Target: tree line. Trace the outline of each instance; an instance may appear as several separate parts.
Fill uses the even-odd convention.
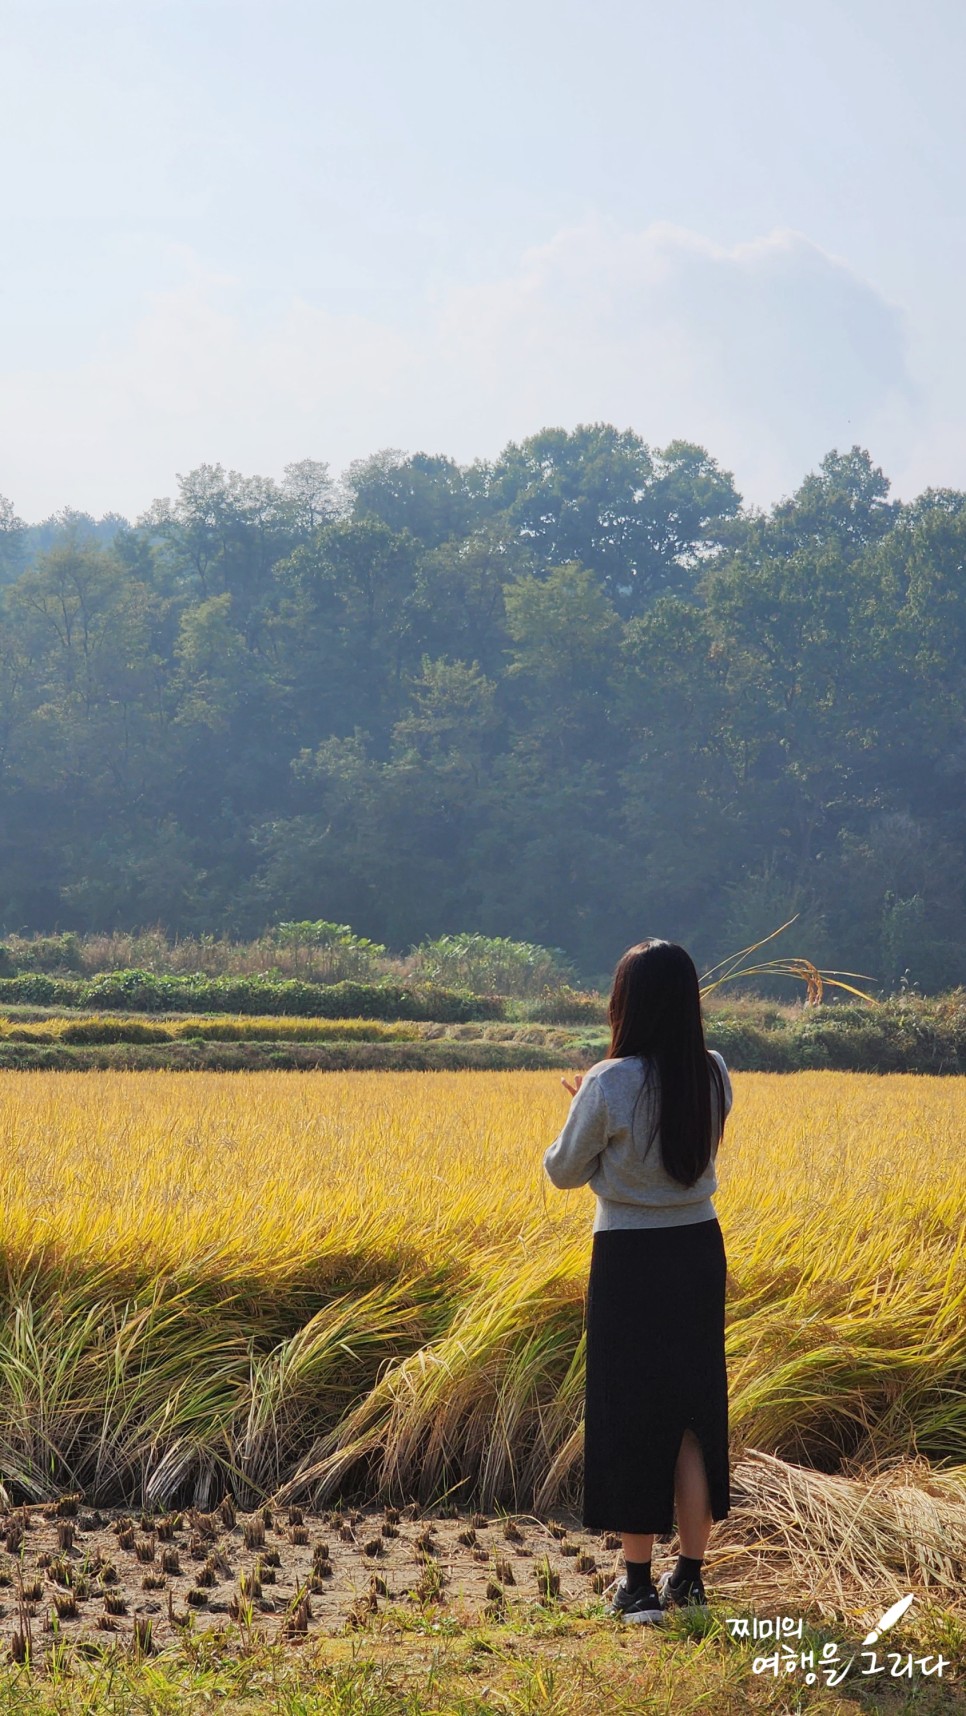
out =
[[[685,942],[704,966],[799,915],[784,944],[827,965],[936,990],[961,981],[966,957],[966,492],[933,489],[902,505],[865,449],[829,453],[792,496],[765,511],[744,506],[731,477],[703,448],[683,441],[655,450],[634,433],[596,424],[544,431],[465,467],[446,457],[385,451],[349,467],[338,483],[317,460],[288,465],[281,483],[202,464],[135,522],[70,513],[30,528],[0,499],[0,933],[164,927],[171,933],[257,937],[272,922],[328,918],[400,951],[428,937],[466,929],[563,948],[589,983],[605,979],[629,939],[657,933]]]

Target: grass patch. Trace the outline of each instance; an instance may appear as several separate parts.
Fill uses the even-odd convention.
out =
[[[730,1638],[718,1622],[701,1629],[679,1625],[667,1636],[584,1617],[551,1617],[528,1626],[486,1626],[469,1617],[427,1623],[424,1630],[402,1630],[388,1614],[340,1640],[254,1646],[236,1626],[188,1637],[179,1648],[137,1660],[131,1650],[108,1644],[88,1658],[62,1643],[50,1647],[33,1669],[0,1668],[0,1698],[6,1716],[200,1716],[215,1707],[231,1716],[555,1716],[598,1716],[605,1709],[632,1716],[671,1711],[677,1716],[749,1716],[792,1716],[802,1711],[841,1716],[960,1716],[966,1707],[961,1681],[916,1678],[915,1682],[862,1678],[855,1670],[836,1688],[754,1672],[755,1649]]]

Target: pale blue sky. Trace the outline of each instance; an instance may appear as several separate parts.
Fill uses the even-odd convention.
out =
[[[383,446],[484,456],[545,424],[609,419],[658,445],[679,434],[703,442],[762,505],[789,491],[832,445],[867,444],[905,497],[931,484],[966,487],[966,361],[960,329],[966,252],[964,56],[966,11],[960,0],[812,0],[807,7],[775,0],[491,0],[485,7],[460,0],[68,0],[0,0],[0,133],[4,171],[0,287],[0,490],[31,520],[64,505],[136,514],[203,459],[275,477],[291,459],[327,459],[334,469]]]

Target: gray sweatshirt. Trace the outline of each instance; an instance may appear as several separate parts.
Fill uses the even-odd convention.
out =
[[[717,1189],[715,1144],[706,1170],[691,1188],[682,1185],[665,1171],[661,1157],[659,1129],[649,1149],[645,1149],[657,1097],[656,1078],[652,1075],[638,1101],[633,1139],[631,1135],[632,1110],[645,1079],[645,1066],[637,1055],[598,1061],[584,1075],[561,1132],[544,1154],[544,1167],[552,1183],[563,1190],[588,1184],[598,1198],[593,1232],[618,1228],[682,1225],[711,1220],[717,1215],[710,1195]],[[718,1051],[711,1051],[723,1074],[726,1116],[734,1098],[727,1068]],[[716,1120],[717,1100],[716,1082],[712,1079],[712,1116]]]

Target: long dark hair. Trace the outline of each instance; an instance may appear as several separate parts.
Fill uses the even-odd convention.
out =
[[[719,1142],[724,1121],[724,1090],[720,1068],[707,1051],[704,1035],[698,976],[693,961],[682,946],[652,937],[627,949],[616,966],[609,1003],[611,1037],[608,1058],[640,1056],[645,1067],[644,1089],[656,1079],[657,1098],[645,1155],[659,1130],[662,1160],[667,1173],[682,1184],[691,1187],[706,1169],[712,1154],[713,1127]],[[717,1117],[711,1111],[711,1076],[716,1081]]]

